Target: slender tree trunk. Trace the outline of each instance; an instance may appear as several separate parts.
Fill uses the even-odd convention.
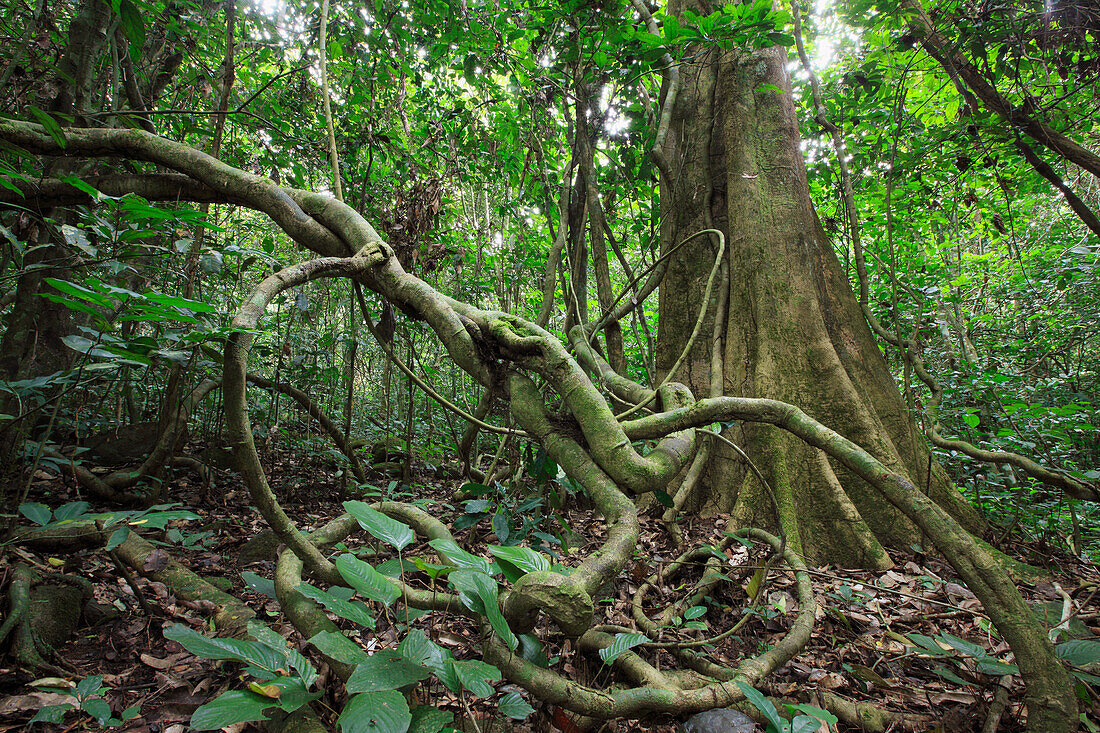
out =
[[[730,274],[723,382],[726,395],[771,398],[792,403],[865,448],[887,466],[906,475],[970,529],[979,530],[982,522],[932,461],[904,403],[810,202],[784,48],[772,48],[748,54],[711,51],[704,62],[682,66],[683,81],[663,151],[677,177],[661,189],[663,248],[667,249],[706,226],[704,202],[711,202],[711,219],[726,235]],[[906,546],[922,538],[912,523],[871,491],[867,484],[816,450],[767,425],[732,425],[723,434],[742,447],[768,481],[765,487],[734,449],[716,443],[702,488],[686,508],[709,512],[730,512],[733,526],[781,527],[793,547],[817,560],[883,569],[892,563],[883,545]],[[674,256],[661,289],[657,371],[668,372],[691,334],[716,250],[701,236]],[[710,343],[700,339],[677,376],[699,394],[707,394],[710,377]],[[708,313],[705,334],[715,314]]]

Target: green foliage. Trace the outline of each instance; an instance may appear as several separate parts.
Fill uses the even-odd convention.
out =
[[[75,700],[42,707],[28,723],[32,725],[38,722],[61,726],[66,713],[77,710],[89,716],[102,728],[117,728],[140,714],[139,705],[131,706],[115,717],[105,695],[113,689],[103,684],[103,675],[91,675],[74,684],[65,680],[50,678],[37,681],[31,684],[40,690],[54,694],[71,696]]]
[[[820,729],[823,724],[831,726],[838,722],[838,718],[827,711],[806,704],[787,705],[791,719],[788,720],[781,716],[772,702],[757,690],[737,679],[736,683],[750,704],[763,714],[767,722],[767,733],[811,733]]]

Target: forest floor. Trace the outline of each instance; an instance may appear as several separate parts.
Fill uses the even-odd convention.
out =
[[[1022,689],[1018,676],[1006,676],[994,661],[1012,661],[1008,648],[993,632],[976,599],[938,556],[915,549],[895,553],[896,568],[881,574],[826,567],[811,568],[819,615],[811,642],[803,652],[769,679],[766,694],[815,704],[822,690],[899,713],[917,730],[980,731],[999,683],[1009,687],[1008,704],[997,730],[1007,732],[1023,730]],[[114,713],[138,704],[141,714],[116,730],[156,733],[182,733],[193,710],[221,692],[243,686],[234,666],[197,658],[162,636],[162,628],[179,622],[203,632],[210,629],[210,608],[177,600],[166,586],[138,577],[136,587],[155,612],[144,616],[132,589],[102,550],[57,558],[11,546],[8,554],[49,573],[63,568],[93,581],[96,600],[120,611],[113,619],[82,629],[59,653],[83,675],[101,675]],[[173,486],[173,498],[203,517],[174,527],[181,533],[165,546],[171,555],[205,578],[217,580],[255,611],[258,619],[292,640],[299,638],[255,577],[271,579],[275,565],[269,555],[241,565],[240,550],[266,527],[238,482],[222,473],[218,498],[199,504],[197,479],[182,473]],[[1037,614],[1054,627],[1062,620],[1066,592],[1072,600],[1073,615],[1059,640],[1100,638],[1100,574],[1095,566],[1033,543],[1014,542],[999,548],[1044,570],[1043,575],[1020,579],[1019,587]],[[287,511],[302,526],[318,526],[342,512],[333,471],[322,454],[304,460],[285,450],[268,453],[266,466]],[[716,661],[732,666],[744,655],[758,653],[783,635],[796,610],[792,578],[774,572],[750,621],[710,652]],[[680,554],[659,522],[646,516],[638,556],[598,603],[612,623],[630,626],[630,602],[639,583]],[[456,726],[482,732],[576,730],[561,712],[532,700],[537,712],[520,724],[492,718],[492,704],[465,704],[438,685],[418,692],[422,700],[455,713]],[[755,562],[736,543],[727,554],[729,579],[705,601],[705,631],[674,630],[681,634],[716,634],[742,617],[750,571],[738,569]],[[0,731],[22,729],[40,707],[61,701],[28,685],[35,677],[12,665],[10,655],[0,667]],[[551,512],[539,530],[561,536],[565,524],[575,545],[573,554],[556,547],[566,566],[571,555],[602,541],[604,526],[581,501],[570,501],[561,512]],[[414,623],[460,658],[475,655],[477,630],[462,618],[428,616]],[[546,647],[571,679],[598,687],[613,683],[613,676],[600,660],[586,657],[566,643]],[[445,521],[464,512],[453,496],[461,482],[418,478],[414,499]],[[79,498],[71,482],[44,475],[34,481],[31,499],[56,505]],[[689,519],[683,524],[689,545],[722,542],[723,516]],[[487,518],[454,534],[468,551],[485,555],[484,545],[497,543]],[[609,723],[602,731],[674,731],[678,722],[669,718]],[[376,631],[361,630],[359,641],[370,650],[395,644],[395,627],[380,620]],[[662,585],[646,599],[657,607],[674,600],[684,591],[679,580]],[[98,730],[87,715],[71,712],[64,727],[36,724],[38,730]],[[1100,720],[1100,698],[1083,684],[1083,709],[1093,721]],[[663,650],[653,661],[660,669],[675,665]],[[330,692],[326,703],[338,711],[341,701]],[[424,547],[405,550],[410,558]],[[0,567],[6,580],[11,569]]]

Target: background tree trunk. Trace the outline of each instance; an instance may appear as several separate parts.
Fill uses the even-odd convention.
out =
[[[809,196],[784,48],[772,48],[748,54],[711,51],[702,63],[681,66],[682,84],[664,151],[678,177],[661,188],[663,249],[708,226],[705,205],[710,201],[710,220],[727,235],[730,273],[728,319],[724,340],[724,388],[727,395],[770,398],[790,402],[868,450],[887,466],[906,475],[973,532],[982,524],[929,455],[818,220]],[[920,542],[919,532],[899,512],[876,497],[868,486],[818,451],[770,426],[737,424],[723,433],[742,447],[767,478],[778,504],[782,527],[793,547],[818,561],[884,569],[892,563],[883,546]],[[664,374],[672,367],[691,333],[716,249],[700,237],[675,255],[661,288],[657,367]],[[701,489],[685,508],[709,513],[732,512],[731,524],[777,528],[772,500],[739,455],[725,444],[716,444]],[[708,393],[711,342],[700,338],[677,377],[701,396]],[[710,333],[712,313],[702,333]]]

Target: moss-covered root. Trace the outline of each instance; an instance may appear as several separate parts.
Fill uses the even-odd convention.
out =
[[[35,628],[35,619],[36,611],[33,607],[32,596],[32,589],[41,579],[40,573],[26,564],[17,564],[14,569],[8,591],[9,613],[0,629],[0,640],[12,635],[12,652],[18,664],[37,673],[43,673],[60,676],[69,676],[73,671],[47,661],[46,657],[57,658],[53,647],[37,634]]]
[[[868,703],[856,702],[827,691],[821,691],[821,700],[809,701],[815,705],[821,705],[847,725],[868,733],[884,733],[888,731],[923,731],[930,730],[936,720],[928,716],[909,714],[903,715],[884,710]]]
[[[644,682],[642,686],[605,690],[582,685],[548,669],[544,669],[513,653],[492,635],[487,635],[483,658],[499,668],[513,682],[527,689],[538,698],[582,715],[605,719],[637,716],[656,712],[683,715],[719,707],[727,707],[745,699],[735,680],[755,684],[788,661],[803,648],[811,635],[816,608],[812,587],[803,562],[788,548],[784,548],[780,539],[758,529],[741,530],[742,536],[767,543],[777,552],[783,549],[783,558],[795,573],[799,604],[799,612],[787,635],[763,655],[746,660],[735,670],[727,670],[723,680],[695,689],[682,689],[666,675],[637,659],[630,658],[628,673]],[[597,648],[611,641],[608,636],[592,630],[583,638],[582,646]]]
[[[128,538],[115,550],[120,559],[139,573],[151,580],[161,582],[168,586],[178,598],[189,601],[208,601],[214,604],[216,609],[213,618],[216,627],[219,631],[233,635],[243,634],[249,621],[256,614],[238,599],[204,580],[159,549],[140,537],[135,532],[130,532]]]

